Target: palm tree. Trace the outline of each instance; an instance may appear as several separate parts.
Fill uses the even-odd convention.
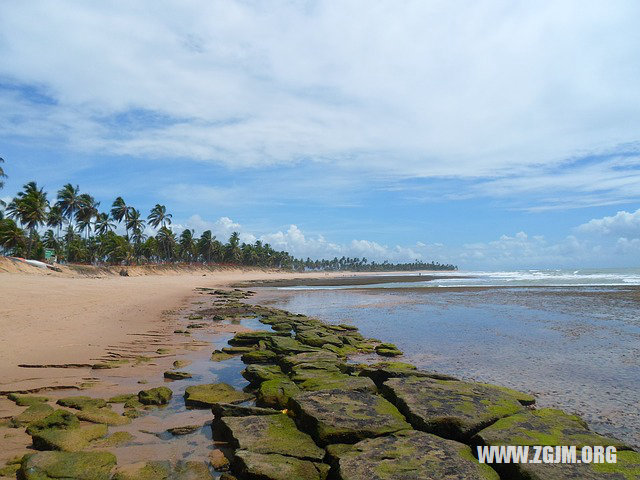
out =
[[[214,251],[214,246],[216,241],[216,237],[212,235],[211,230],[205,230],[202,234],[198,242],[197,248],[199,254],[203,256],[203,260],[210,264],[211,259],[211,255]]]
[[[1,190],[4,186],[4,181],[1,179],[6,178],[7,178],[7,176],[4,171],[1,165],[0,167],[0,188]],[[4,163],[5,161],[4,159],[0,157],[0,163]]]
[[[78,196],[78,206],[75,217],[77,222],[81,226],[81,230],[85,230],[87,239],[92,220],[98,215],[98,207],[100,203],[95,200],[91,195],[85,193]]]
[[[19,228],[15,221],[9,219],[5,219],[0,222],[0,247],[2,247],[5,252],[14,252],[24,246],[26,240],[23,229]]]
[[[112,218],[120,224],[124,221],[125,225],[126,232],[126,236],[128,239],[128,229],[126,225],[129,219],[129,211],[130,207],[128,207],[122,197],[118,196],[115,200],[112,205],[110,213]]]
[[[95,230],[98,235],[103,235],[115,229],[116,225],[110,221],[110,218],[108,214],[103,212],[98,214],[96,218]]]
[[[155,228],[156,228],[160,225],[164,227],[171,224],[172,214],[166,214],[166,208],[164,205],[156,204],[152,209],[149,216],[148,215],[149,224]]]
[[[33,241],[36,236],[36,229],[47,221],[47,215],[48,201],[46,197],[47,195],[42,188],[38,189],[36,182],[31,181],[23,186],[24,191],[18,193],[17,197],[13,199],[8,208],[9,215],[19,220],[21,224],[29,230],[29,239],[27,249],[27,257],[31,252]]]
[[[167,227],[161,227],[156,236],[156,239],[159,245],[162,245],[162,249],[165,253],[165,260],[171,260],[172,256],[173,248],[176,243],[175,235],[172,230]]]
[[[145,227],[145,220],[139,217],[141,216],[140,211],[132,207],[129,207],[128,218],[127,216],[126,227],[128,233],[129,229],[132,233],[132,238],[135,244],[138,245],[144,240],[145,236],[143,232]]]
[[[233,262],[239,263],[242,259],[242,251],[239,247],[239,236],[238,232],[233,232],[230,237],[228,243],[226,247],[226,255],[227,259]]]
[[[60,229],[64,221],[64,217],[61,209],[59,205],[55,205],[50,208],[48,213],[46,225],[52,228],[57,228],[57,236],[60,237]]]
[[[179,243],[180,247],[180,253],[183,259],[190,262],[192,258],[195,248],[195,244],[193,236],[193,230],[185,229],[181,234]]]
[[[67,219],[70,225],[75,217],[75,213],[80,204],[79,195],[79,186],[74,187],[69,183],[63,186],[63,188],[58,191],[56,205],[60,208],[62,213]]]

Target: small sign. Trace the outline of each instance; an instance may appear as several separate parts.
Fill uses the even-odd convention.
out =
[[[45,256],[45,260],[50,260],[54,258],[55,256],[55,251],[52,249],[46,248],[44,251]]]

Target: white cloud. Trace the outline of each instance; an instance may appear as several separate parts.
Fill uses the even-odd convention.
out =
[[[479,3],[443,2],[274,2],[267,8],[259,2],[208,0],[174,3],[101,3],[72,1],[63,9],[53,0],[3,3],[0,7],[0,75],[8,88],[0,93],[0,120],[3,138],[59,143],[83,151],[219,163],[234,167],[325,163],[328,171],[361,172],[384,178],[428,177],[505,178],[504,182],[486,185],[485,191],[528,191],[534,184],[564,190],[575,186],[585,202],[621,201],[638,191],[638,164],[621,176],[612,162],[558,176],[544,170],[594,152],[610,152],[623,143],[636,141],[640,129],[638,73],[637,2],[554,1],[511,4],[492,0]],[[617,192],[609,199],[589,199],[601,179],[600,189]],[[562,200],[549,198],[550,205]]]
[[[640,208],[634,212],[618,211],[614,216],[606,216],[602,218],[594,219],[577,227],[579,232],[603,235],[625,236],[632,235],[640,236]]]

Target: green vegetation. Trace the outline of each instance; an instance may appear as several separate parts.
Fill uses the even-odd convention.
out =
[[[219,264],[279,268],[301,271],[308,270],[351,271],[375,271],[456,270],[456,266],[418,261],[398,264],[370,262],[366,259],[344,257],[327,260],[296,259],[285,251],[276,251],[268,244],[258,240],[251,244],[241,242],[239,233],[233,232],[226,243],[220,242],[209,229],[196,238],[193,230],[185,229],[179,233],[170,228],[172,217],[164,205],[156,204],[145,219],[141,211],[130,205],[120,196],[115,199],[108,211],[100,211],[100,203],[90,194],[80,192],[79,186],[68,183],[57,192],[54,198],[37,185],[36,181],[31,181],[6,205],[0,202],[0,253],[41,260],[45,260],[45,249],[52,250],[59,263],[88,263],[96,265],[121,264],[186,263]],[[4,185],[5,172],[0,165],[0,190]],[[125,231],[123,236],[115,231],[119,227]],[[155,235],[148,234],[153,228]]]

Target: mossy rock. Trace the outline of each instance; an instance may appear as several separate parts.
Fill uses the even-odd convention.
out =
[[[386,381],[391,378],[399,378],[412,376],[434,378],[444,380],[458,380],[451,376],[434,372],[426,372],[419,370],[414,365],[407,363],[390,361],[388,362],[381,362],[370,365],[362,365],[355,369],[359,375],[371,378],[379,387]]]
[[[399,356],[403,354],[403,352],[397,348],[396,344],[388,343],[383,343],[375,346],[375,351],[378,355],[385,356]]]
[[[263,340],[267,340],[275,336],[286,336],[286,334],[282,332],[266,331],[260,331],[244,332],[236,333],[235,336],[228,341],[229,344],[235,346],[240,346],[257,345],[259,341]]]
[[[107,448],[118,447],[130,443],[134,440],[134,436],[131,433],[123,431],[117,431],[106,437],[93,443],[92,447],[101,448]]]
[[[165,371],[163,375],[165,379],[178,380],[182,380],[192,378],[192,376],[190,373],[178,371]]]
[[[49,400],[47,397],[40,396],[24,395],[16,393],[8,393],[8,399],[14,402],[19,406],[30,406],[37,403],[43,403]]]
[[[498,474],[488,466],[480,464],[473,456],[471,450],[467,445],[419,431],[411,430],[388,436],[360,441],[345,451],[335,453],[338,458],[338,479],[343,480],[439,480],[443,479],[460,480],[498,480]]]
[[[143,390],[138,393],[138,401],[144,405],[163,405],[168,404],[173,394],[173,393],[169,388],[165,387],[157,387],[147,390]]]
[[[127,402],[134,399],[137,401],[138,396],[135,394],[120,394],[122,395],[117,395],[112,397],[107,400],[108,403],[117,403],[115,404],[121,403],[125,404]]]
[[[531,411],[526,411],[500,419],[490,426],[477,433],[472,440],[476,443],[484,445],[540,445],[544,446],[573,445],[578,447],[598,445],[607,446],[614,446],[619,450],[627,450],[631,448],[617,439],[601,436],[589,430],[586,423],[580,417],[568,414],[560,410],[545,408]]]
[[[131,422],[130,418],[121,415],[108,408],[85,408],[76,414],[79,419],[90,422],[116,426],[126,425]]]
[[[212,406],[212,412],[217,418],[226,417],[240,417],[245,416],[268,415],[280,414],[282,411],[270,408],[250,406],[246,406],[224,403],[219,403]]]
[[[37,432],[49,429],[74,429],[79,427],[80,423],[78,417],[74,414],[65,410],[59,409],[51,413],[51,414],[40,420],[30,423],[26,430],[29,435],[32,435]]]
[[[17,427],[27,425],[44,419],[54,412],[54,408],[45,403],[35,403],[31,405],[24,411],[18,415],[13,417],[10,422],[12,426]]]
[[[14,464],[16,463],[12,464],[8,464],[1,468],[0,469],[0,477],[5,477],[16,478],[16,474],[20,468],[20,464]]]
[[[342,362],[335,353],[323,350],[313,352],[307,353],[303,353],[282,357],[279,361],[279,363],[285,371],[291,371],[295,366],[303,364],[337,364]]]
[[[375,393],[377,392],[377,388],[374,382],[370,378],[364,377],[356,377],[340,373],[323,371],[308,371],[305,375],[298,374],[292,377],[292,378],[302,390],[307,391],[334,390],[334,389],[345,390],[350,390]],[[315,375],[310,375],[310,373],[315,373]]]
[[[266,364],[275,362],[277,358],[277,354],[270,350],[253,350],[253,351],[246,353],[242,355],[241,360],[246,364]]]
[[[193,362],[189,360],[177,360],[172,363],[174,368],[183,368],[191,364]]]
[[[217,350],[212,353],[212,354],[210,358],[211,361],[216,362],[224,361],[234,357],[234,355],[224,352]]]
[[[517,390],[506,387],[489,384],[484,384],[493,388],[497,388],[508,394],[513,396],[513,397],[517,398],[520,403],[525,406],[530,406],[535,404],[536,400],[534,396]],[[437,376],[432,378],[438,378]]]
[[[82,450],[88,446],[90,442],[103,437],[107,434],[108,429],[105,424],[94,424],[67,429],[51,428],[38,431],[31,434],[34,447],[39,450],[57,450],[71,452],[77,452]]]
[[[197,408],[209,408],[218,403],[241,403],[249,400],[254,397],[247,393],[237,390],[233,387],[225,383],[210,384],[198,385],[187,387],[184,395],[185,403],[188,407]]]
[[[278,365],[264,365],[254,364],[252,365],[248,365],[242,372],[242,376],[252,384],[258,384],[264,381],[284,376],[283,375],[283,371]]]
[[[346,345],[338,346],[331,344],[325,344],[322,348],[336,354],[340,357],[346,357],[354,354],[359,353],[359,349],[350,345]]]
[[[413,377],[393,378],[385,382],[382,387],[382,392],[407,418],[414,428],[446,438],[466,442],[472,435],[501,418],[521,412],[523,408],[517,398],[497,387],[471,382],[436,380],[431,378]]]
[[[62,406],[79,410],[82,410],[86,408],[101,408],[107,406],[107,402],[103,399],[96,398],[92,398],[87,396],[75,396],[73,397],[67,397],[59,399],[56,403]]]
[[[221,351],[230,355],[239,355],[255,351],[255,347],[253,346],[232,346],[228,347],[222,347]]]
[[[315,347],[321,347],[327,344],[338,346],[342,346],[343,343],[338,336],[321,329],[315,330],[308,330],[297,332],[295,339],[303,343]]]
[[[244,450],[237,450],[232,465],[232,469],[240,478],[250,480],[326,480],[329,470],[329,466],[325,464],[317,462],[313,462],[292,457],[275,454],[264,454],[252,452]]]
[[[294,421],[285,414],[280,413],[275,415],[265,415],[234,417],[222,417],[215,422],[224,438],[229,440],[235,448],[263,454],[278,454],[319,462],[324,458],[325,452],[315,444],[309,435],[298,430]]]
[[[272,330],[276,332],[289,334],[293,328],[293,324],[285,322],[281,322],[283,323],[278,323],[271,325]]]
[[[134,395],[133,397],[125,401],[124,406],[125,409],[134,409],[143,407],[143,404],[139,401],[139,397],[138,395]]]
[[[269,349],[280,355],[291,355],[301,353],[318,351],[318,348],[306,345],[290,337],[280,336],[274,336],[268,340]]]
[[[301,429],[311,434],[315,441],[320,445],[326,445],[334,443],[355,443],[366,438],[375,437],[411,428],[402,415],[391,403],[379,396],[368,392],[333,390],[323,390],[315,392],[306,392],[291,398],[289,405],[295,415],[296,422]]]
[[[297,385],[286,376],[272,379],[261,383],[256,395],[256,400],[258,405],[279,408],[286,408],[291,397],[297,394],[301,391]]]
[[[180,461],[174,464],[168,461],[153,461],[149,462],[142,462],[118,467],[112,480],[212,480],[212,476],[204,462],[184,461]]]
[[[20,479],[29,480],[109,480],[112,470],[116,464],[116,458],[113,454],[106,452],[61,452],[47,451],[27,456],[23,461],[19,471]]]
[[[180,436],[190,434],[195,432],[201,429],[203,425],[195,424],[193,425],[189,425],[174,427],[167,429],[167,432],[175,436]]]

